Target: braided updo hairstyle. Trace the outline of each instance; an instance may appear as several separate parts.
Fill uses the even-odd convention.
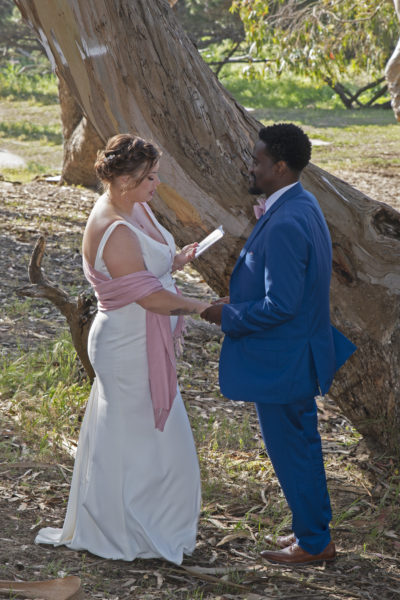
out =
[[[161,153],[155,145],[137,136],[130,134],[118,134],[109,139],[106,145],[105,149],[98,151],[96,161],[94,167],[98,178],[104,183],[111,183],[115,177],[123,175],[131,175],[135,181],[136,187],[142,182],[160,159]]]

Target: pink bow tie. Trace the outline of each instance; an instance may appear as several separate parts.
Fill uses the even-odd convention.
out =
[[[260,198],[256,201],[259,203],[253,206],[253,207],[256,218],[259,219],[264,215],[265,211],[265,207],[266,199],[264,198]]]

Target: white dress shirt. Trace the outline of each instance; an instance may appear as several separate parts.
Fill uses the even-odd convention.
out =
[[[280,196],[292,187],[298,183],[299,182],[294,183],[286,186],[282,188],[281,188],[272,194],[265,200],[265,204],[264,213],[265,214],[279,198]]]

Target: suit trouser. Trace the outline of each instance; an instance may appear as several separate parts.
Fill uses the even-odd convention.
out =
[[[263,437],[269,457],[292,513],[292,527],[301,548],[312,554],[318,554],[330,543],[329,523],[332,517],[331,509],[324,468],[320,436],[318,430],[317,406],[314,397],[299,403],[281,404],[255,403]]]

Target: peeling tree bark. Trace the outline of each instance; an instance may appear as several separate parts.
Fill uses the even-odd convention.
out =
[[[25,18],[33,25],[54,64],[103,141],[118,132],[135,131],[144,137],[153,139],[163,150],[160,173],[162,181],[154,203],[156,211],[181,246],[200,238],[222,223],[227,233],[217,246],[199,258],[196,266],[211,286],[222,295],[226,293],[230,274],[238,253],[254,224],[252,205],[255,201],[247,192],[247,173],[250,155],[260,125],[224,89],[179,26],[166,0],[117,0],[15,0]],[[400,348],[399,303],[400,277],[400,215],[387,205],[372,200],[342,181],[311,164],[303,174],[303,185],[316,195],[326,216],[333,240],[332,321],[358,346],[358,350],[337,375],[331,395],[361,433],[393,452],[398,452],[400,445],[400,373],[398,357]]]
[[[0,592],[3,597],[41,598],[44,600],[84,600],[84,596],[81,584],[81,579],[76,576],[68,576],[51,580],[37,581],[28,581],[0,580]]]
[[[61,179],[62,183],[81,185],[89,187],[97,187],[98,181],[94,169],[94,164],[97,154],[97,150],[104,146],[103,142],[92,125],[84,115],[81,108],[75,99],[71,94],[63,78],[59,74],[59,96],[64,143],[63,148],[64,152]]]
[[[397,121],[400,121],[400,38],[395,49],[385,68],[385,76],[388,84],[388,88],[392,99],[391,104]],[[394,0],[394,6],[399,20],[400,22],[400,0]]]

